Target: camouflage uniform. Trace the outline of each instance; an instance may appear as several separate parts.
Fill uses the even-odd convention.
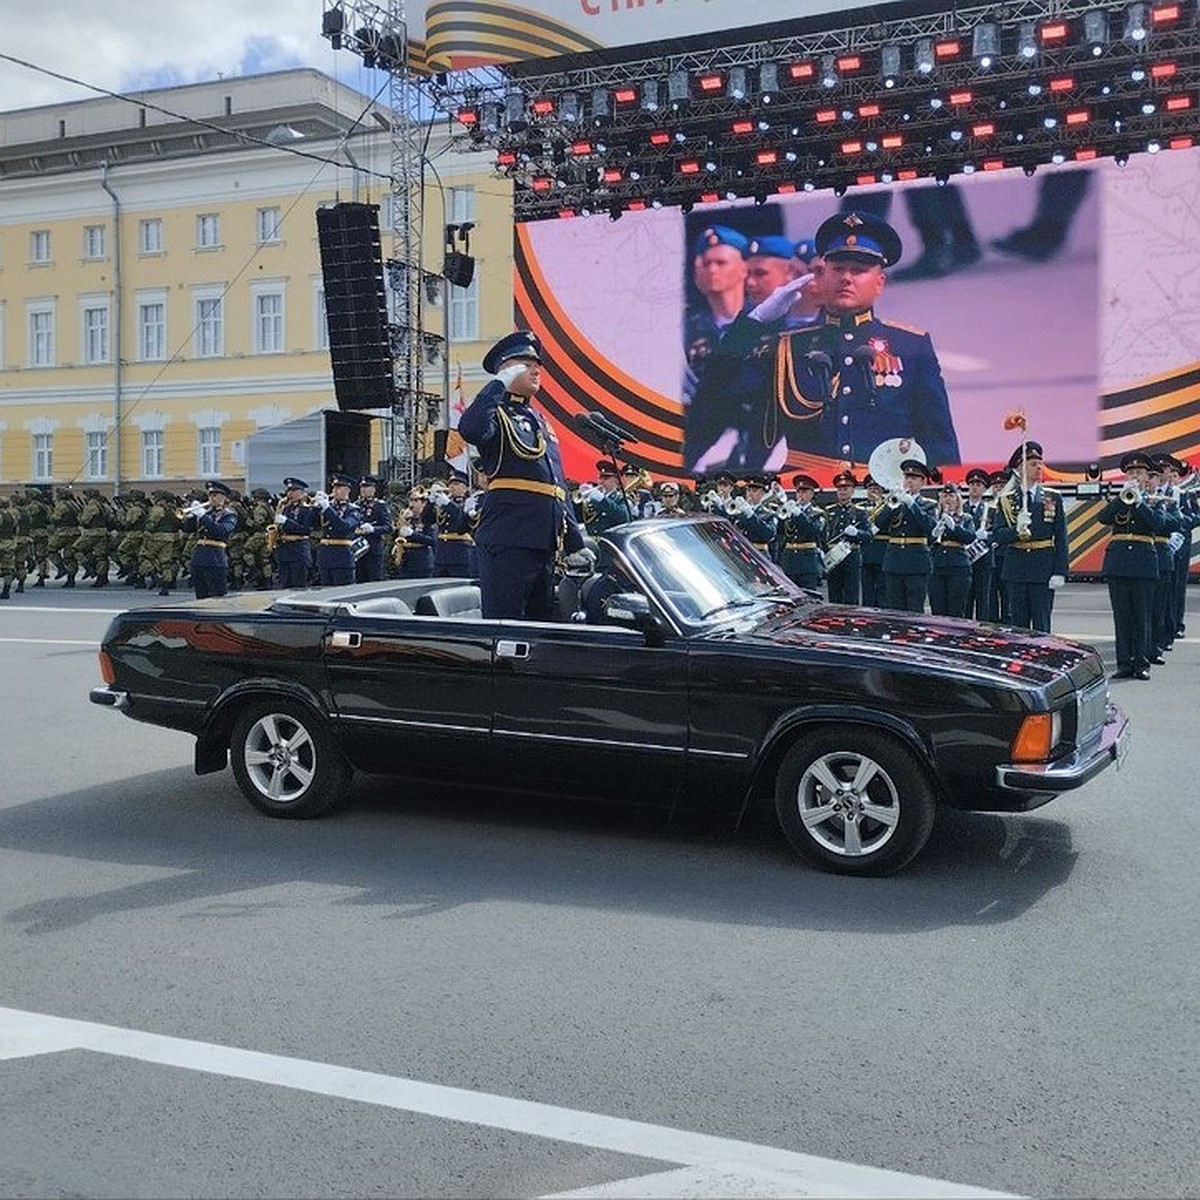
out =
[[[35,489],[27,490],[25,511],[29,522],[30,547],[33,563],[37,573],[37,579],[32,587],[43,587],[50,570],[49,547],[52,511],[47,497]]]
[[[269,587],[271,582],[271,568],[270,555],[267,548],[267,530],[274,524],[275,510],[268,491],[263,488],[256,488],[252,493],[253,502],[249,505],[246,517],[246,532],[242,555],[246,582],[254,587]]]
[[[51,515],[52,531],[49,542],[49,551],[55,564],[66,576],[64,587],[74,587],[79,564],[74,550],[79,534],[80,503],[68,487],[61,490],[55,502]]]
[[[24,577],[24,563],[18,568],[17,561],[19,556],[23,558],[23,552],[20,548],[20,525],[16,508],[11,505],[10,499],[6,496],[0,496],[0,582],[3,586],[0,590],[0,600],[9,599],[12,582]]]
[[[142,535],[142,548],[141,569],[148,582],[153,578],[158,582],[160,595],[168,595],[177,578],[180,563],[181,521],[175,496],[168,491],[160,490],[153,493],[152,502],[146,514]]]
[[[240,493],[234,492],[227,505],[228,509],[234,513],[237,519],[237,526],[228,539],[227,548],[230,582],[229,586],[234,590],[241,590],[246,573],[245,562],[245,551],[248,533],[249,508]]]
[[[148,506],[146,495],[139,489],[130,489],[120,518],[121,534],[115,551],[118,573],[129,580],[136,587],[144,586],[139,566],[142,555],[142,537]]]
[[[74,552],[76,559],[83,563],[86,571],[94,574],[93,587],[105,586],[108,582],[109,560],[109,534],[114,518],[112,508],[96,489],[89,488],[84,491],[84,503],[79,515],[80,531],[75,543]]]
[[[30,543],[30,519],[27,508],[29,497],[23,492],[17,491],[10,498],[12,511],[16,519],[18,528],[18,543],[16,553],[16,581],[15,592],[19,594],[24,592],[25,577],[29,573]]]

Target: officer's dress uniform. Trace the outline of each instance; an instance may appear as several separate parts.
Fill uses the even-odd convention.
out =
[[[362,517],[362,523],[372,526],[371,532],[363,534],[367,541],[368,549],[356,562],[355,575],[358,582],[381,581],[384,576],[384,541],[392,526],[393,519],[390,506],[377,496],[369,500],[359,500],[358,504]]]
[[[636,519],[640,516],[636,495],[624,493],[619,487],[593,499],[584,498],[581,505],[582,520],[588,534],[597,537],[612,528]]]
[[[435,549],[438,538],[438,528],[434,506],[427,500],[419,516],[411,516],[399,532],[401,556],[399,578],[404,579],[431,578],[435,573]]]
[[[941,535],[931,540],[930,550],[932,567],[929,583],[930,613],[955,617],[966,617],[972,578],[972,566],[966,552],[966,546],[975,540],[976,532],[975,522],[963,511],[943,528]]]
[[[864,518],[866,535],[860,542],[861,564],[861,602],[863,606],[881,608],[886,606],[886,594],[882,566],[888,543],[887,535],[881,524],[888,512],[886,504],[882,501],[867,505]]]
[[[583,548],[583,535],[570,508],[556,436],[547,421],[525,398],[508,393],[502,381],[489,381],[460,418],[459,433],[476,447],[489,482],[481,504],[479,521],[474,535],[484,618],[553,619],[554,565],[559,550],[569,554]]]
[[[766,557],[772,557],[772,546],[777,536],[779,524],[778,518],[760,503],[748,512],[737,514],[734,518],[734,523],[758,551]]]
[[[190,565],[190,575],[196,598],[219,597],[227,594],[229,569],[228,542],[237,526],[237,514],[227,507],[219,511],[208,511],[198,516],[188,516],[183,523],[183,532],[196,535]]]
[[[785,573],[798,586],[815,590],[820,588],[823,562],[820,549],[824,534],[824,515],[822,510],[812,505],[800,506],[793,504],[784,508],[779,523],[779,562]]]
[[[853,547],[841,562],[828,571],[827,578],[828,599],[831,603],[857,605],[861,602],[862,568],[862,556],[861,543],[870,537],[865,510],[852,501],[834,504],[825,508],[825,535],[826,549],[830,549],[841,540]],[[855,533],[848,536],[845,531],[849,527],[854,527]]]
[[[1152,621],[1152,644],[1155,649],[1152,659],[1161,659],[1162,653],[1172,648],[1175,639],[1176,619],[1174,611],[1174,564],[1175,554],[1171,537],[1180,532],[1181,526],[1178,511],[1169,507],[1164,496],[1156,494],[1152,503],[1161,520],[1161,529],[1155,535],[1155,547],[1158,560],[1159,576],[1155,586]]]
[[[275,554],[275,564],[280,588],[307,588],[312,561],[311,539],[316,511],[316,507],[304,499],[282,506],[280,513],[285,519],[278,527],[279,531]]]
[[[1159,561],[1154,539],[1164,526],[1163,516],[1142,498],[1132,505],[1127,505],[1118,496],[1110,498],[1096,519],[1112,530],[1105,552],[1102,571],[1106,582],[1113,614],[1117,671],[1119,677],[1148,678],[1151,659],[1156,655],[1152,625],[1155,591],[1159,576]]]
[[[992,579],[995,562],[994,548],[988,541],[986,550],[971,563],[971,577],[965,612],[966,616],[981,621],[995,621],[997,617],[994,602]],[[990,536],[994,520],[994,508],[987,499],[981,498],[978,502],[967,499],[962,504],[963,513],[970,518],[975,528],[977,538],[985,532]]]
[[[928,501],[916,495],[911,505],[901,504],[894,508],[885,508],[880,525],[887,535],[888,542],[882,565],[885,593],[885,606],[890,609],[919,613],[924,611],[932,568],[929,539],[937,519],[936,508]]]
[[[321,586],[338,586],[355,583],[355,565],[352,548],[356,535],[356,530],[363,520],[360,508],[349,500],[331,501],[320,510],[321,539],[318,551],[317,564]]]
[[[1056,575],[1065,577],[1068,569],[1068,545],[1064,504],[1057,494],[1037,483],[1030,491],[1028,507],[1031,521],[1029,538],[1018,537],[1016,523],[1021,507],[1021,490],[1009,491],[1001,496],[998,503],[994,543],[1007,548],[1004,558],[1003,582],[1008,611],[1006,622],[1019,628],[1049,633],[1051,624],[1051,592],[1048,581]]]

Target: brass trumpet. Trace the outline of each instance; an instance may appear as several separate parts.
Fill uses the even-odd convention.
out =
[[[1122,489],[1119,495],[1120,502],[1131,507],[1137,504],[1141,500],[1142,496],[1141,490],[1134,484],[1126,484]]]

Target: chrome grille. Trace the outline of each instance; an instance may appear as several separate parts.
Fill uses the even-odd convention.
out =
[[[1105,723],[1109,692],[1106,680],[1099,680],[1077,694],[1076,703],[1076,745],[1082,745],[1097,736]]]

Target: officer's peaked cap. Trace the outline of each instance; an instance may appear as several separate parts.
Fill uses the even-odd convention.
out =
[[[287,477],[283,479],[282,483],[285,490],[291,490],[295,489],[304,490],[308,490],[308,484],[304,480],[294,477]]]
[[[530,358],[542,362],[541,348],[537,336],[529,331],[516,331],[500,339],[485,355],[482,361],[483,370],[489,374],[495,374],[503,362],[513,358]]]
[[[901,259],[902,243],[896,231],[882,218],[867,212],[850,211],[838,213],[824,221],[818,229],[815,238],[816,252],[824,257],[849,256],[858,257],[889,268]]]
[[[205,491],[208,493],[218,493],[228,497],[232,496],[232,490],[225,484],[219,481],[208,481],[205,485]]]
[[[1044,455],[1042,444],[1034,440],[1028,440],[1014,450],[1008,461],[1008,466],[1010,470],[1018,468],[1022,462],[1023,456],[1026,461],[1031,460],[1043,461]]]

